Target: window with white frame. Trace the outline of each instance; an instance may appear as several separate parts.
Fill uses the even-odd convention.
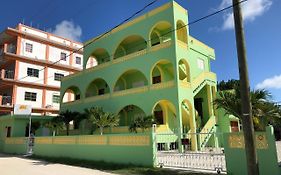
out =
[[[62,81],[61,80],[64,76],[64,74],[59,73],[55,73],[54,76],[54,80],[58,81]]]
[[[204,60],[199,58],[197,60],[197,65],[199,69],[204,70],[205,66],[204,65]]]
[[[60,60],[66,61],[66,53],[62,52],[61,51],[61,56]]]
[[[81,65],[81,57],[76,57],[76,64]]]
[[[36,101],[37,93],[31,92],[25,92],[25,101]]]
[[[56,104],[60,103],[60,95],[54,94],[53,94],[52,98],[52,102],[54,103],[58,103]]]
[[[27,43],[25,45],[25,51],[31,53],[33,52],[33,44]]]
[[[27,75],[31,77],[35,77],[39,78],[39,69],[29,68],[27,68]]]

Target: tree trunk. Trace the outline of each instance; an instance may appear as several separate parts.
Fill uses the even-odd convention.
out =
[[[66,124],[66,133],[68,137],[69,134],[69,124]]]
[[[100,127],[100,134],[103,135],[103,127]]]
[[[55,136],[56,135],[56,131],[54,130],[53,129],[53,134],[51,135]]]

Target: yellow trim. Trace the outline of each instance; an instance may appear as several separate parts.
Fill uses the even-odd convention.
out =
[[[155,15],[167,9],[172,6],[172,3],[166,3],[168,4],[164,4],[164,5],[157,8],[147,13],[147,16],[150,17]]]
[[[110,98],[110,94],[109,93],[107,94],[94,96],[85,98],[84,102],[94,102],[95,101],[109,99]]]
[[[95,71],[109,66],[112,65],[111,61],[109,61],[104,63],[103,63],[87,69],[85,69],[82,71],[85,72]],[[66,76],[67,79],[69,76]],[[71,76],[74,74],[69,75]]]
[[[182,41],[177,39],[177,45],[181,47],[186,50],[188,49],[188,47],[187,43],[185,43]]]
[[[75,137],[71,137],[67,136],[69,137],[54,137],[53,140],[53,144],[76,144],[76,138]]]
[[[175,86],[174,80],[170,80],[172,81],[165,82],[154,84],[153,83],[150,87],[150,90],[157,90],[161,89],[170,88]]]
[[[191,88],[191,83],[190,83],[186,81],[181,81],[180,79],[179,83],[180,87],[185,88]]]
[[[148,136],[109,136],[109,145],[127,146],[149,146],[150,144],[150,137]]]
[[[148,87],[146,86],[141,87],[135,88],[124,90],[114,92],[112,96],[114,97],[123,96],[131,94],[142,93],[148,91]]]
[[[90,43],[90,42],[97,41],[103,38],[107,37],[112,34],[120,31],[123,30],[123,29],[128,27],[141,21],[142,21],[148,17],[154,16],[155,15],[167,9],[172,6],[172,2],[171,4],[170,2],[165,4],[164,5],[157,8],[145,14],[130,21],[122,25],[121,25],[115,29],[103,36],[102,36],[103,34],[96,37],[85,42],[84,45],[86,45]],[[101,36],[103,37],[100,37]],[[97,39],[98,38],[100,39]]]
[[[25,144],[26,140],[26,138],[24,137],[13,137],[15,138],[11,137],[9,138],[5,138],[5,144]]]
[[[83,145],[105,145],[107,144],[107,140],[106,136],[79,136],[77,140],[77,143]]]
[[[243,149],[245,148],[245,144],[243,135],[234,134],[230,134],[232,135],[229,135],[228,140],[228,144],[230,148]]]
[[[137,23],[144,20],[145,18],[146,20],[146,15],[141,15],[143,16],[138,17],[133,20],[126,23],[112,30],[111,34],[118,32],[124,29]]]
[[[167,48],[171,46],[171,41],[167,41],[169,42],[165,42],[154,46],[150,47],[149,51],[152,52],[157,51],[164,48]]]
[[[204,48],[213,53],[214,53],[214,49],[210,47],[198,40],[189,35],[189,38],[191,39],[189,39],[191,43],[191,45],[198,45]]]
[[[170,41],[163,43],[146,49],[136,52],[130,54],[122,57],[116,58],[118,59],[111,60],[107,62],[101,64],[87,69],[85,69],[81,72],[80,72],[63,77],[63,81],[76,77],[84,73],[84,72],[87,73],[94,71],[99,70],[106,67],[111,66],[111,65],[120,63],[124,61],[127,61],[131,59],[136,57],[141,56],[147,53],[157,51],[161,49],[170,47],[171,45],[171,41]]]
[[[52,138],[48,137],[37,137],[35,140],[35,144],[52,144],[53,140],[52,142]]]
[[[173,5],[174,5],[176,9],[187,15],[187,10],[185,9],[177,3],[178,2],[173,1]]]

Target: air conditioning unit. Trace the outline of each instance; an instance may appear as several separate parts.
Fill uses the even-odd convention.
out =
[[[46,105],[45,108],[49,108],[48,109],[53,107],[53,105]]]

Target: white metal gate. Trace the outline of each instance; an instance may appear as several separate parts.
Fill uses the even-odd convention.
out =
[[[226,172],[226,168],[225,157],[223,148],[219,147],[214,147],[207,145],[201,148],[200,147],[200,151],[191,151],[191,145],[190,141],[188,144],[185,143],[183,152],[181,154],[177,147],[178,138],[173,134],[156,134],[156,138],[157,158],[157,166],[165,168],[172,168],[170,167],[178,168],[198,170],[206,170],[213,171],[218,173],[222,172]],[[201,133],[196,133],[197,138],[202,138]],[[183,138],[188,138],[186,133],[182,139]],[[169,142],[164,143],[167,138]],[[220,137],[223,135],[215,135]],[[166,139],[160,138],[164,136]],[[203,145],[199,143],[198,146]],[[169,138],[174,138],[172,139],[169,140]]]

